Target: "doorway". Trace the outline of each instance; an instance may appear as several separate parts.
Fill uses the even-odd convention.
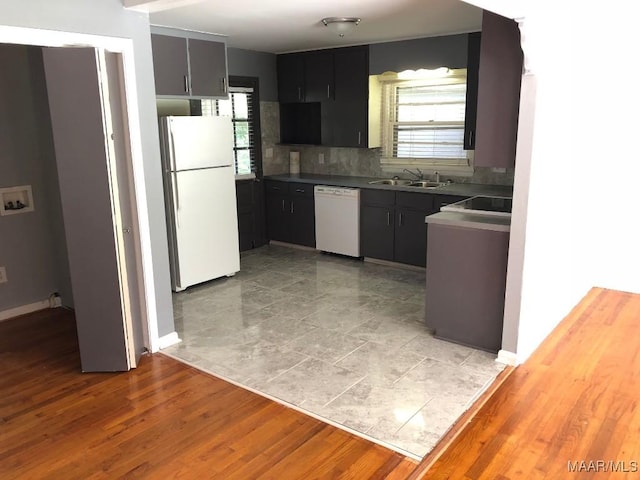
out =
[[[77,309],[79,303],[98,304],[110,295],[95,282],[97,276],[106,281],[105,269],[116,273],[116,288],[110,293],[121,297],[115,303],[116,308],[124,306],[130,310],[132,307],[128,297],[121,296],[123,285],[132,295],[125,295],[143,303],[148,288],[154,288],[144,281],[140,287],[133,283],[127,287],[126,282],[132,279],[132,274],[141,274],[146,273],[143,267],[145,260],[141,254],[141,240],[148,232],[140,231],[140,235],[135,238],[134,246],[138,259],[127,274],[123,258],[123,235],[127,230],[131,231],[133,226],[138,227],[140,223],[137,218],[129,219],[117,218],[122,215],[123,209],[116,208],[113,202],[104,202],[104,198],[95,203],[98,199],[95,190],[85,190],[84,197],[79,193],[78,186],[87,187],[91,179],[83,169],[89,162],[71,162],[61,169],[58,163],[58,172],[61,178],[60,185],[67,198],[63,200],[64,206],[65,228],[70,224],[75,224],[75,239],[71,239],[68,229],[62,236],[69,248],[69,262],[75,274],[81,273],[78,278],[86,277],[87,281],[74,281],[74,305]],[[103,183],[111,200],[118,194],[122,196],[122,204],[140,206],[139,198],[131,190],[131,183],[140,183],[140,179],[134,175],[132,166],[135,161],[141,161],[140,157],[139,132],[134,131],[133,139],[128,137],[129,125],[128,119],[132,118],[132,112],[127,110],[128,105],[125,99],[114,94],[110,107],[114,118],[119,117],[121,130],[118,134],[112,129],[102,130],[102,135],[94,137],[95,144],[101,144],[102,150],[115,155],[115,150],[123,147],[115,145],[120,138],[126,144],[134,144],[134,148],[128,149],[128,155],[124,163],[129,170],[118,178],[118,173],[123,174],[123,169],[112,164],[100,164],[101,168],[92,173],[103,176]],[[98,37],[92,39],[96,45],[111,44],[110,48],[117,53],[110,54],[90,47],[81,49],[67,48],[51,49],[55,54],[67,57],[73,51],[80,52],[93,61],[94,76],[103,76],[102,92],[108,98],[108,90],[117,87],[121,90],[126,90],[127,84],[131,85],[133,81],[132,74],[131,41],[124,39],[106,39]],[[154,317],[148,314],[152,307],[148,304],[137,305],[140,312],[132,323],[130,320],[128,325],[122,323],[114,328],[124,330],[124,337],[132,337],[137,326],[138,345],[133,352],[126,352],[124,366],[91,366],[87,368],[83,358],[83,370],[125,370],[134,365],[136,358],[144,348],[151,350],[157,349],[157,326],[147,320]],[[92,278],[85,259],[97,256],[99,245],[92,241],[87,242],[85,220],[100,217],[105,220],[100,228],[94,231],[96,238],[109,238],[109,227],[111,231],[111,258],[104,257],[98,275]],[[53,111],[57,109],[63,114],[52,122],[57,125],[58,134],[64,129],[68,135],[73,135],[69,120],[73,118],[74,107],[83,114],[87,107],[75,92],[63,102],[58,98],[58,106],[52,105],[52,117],[56,115]],[[75,35],[63,32],[47,32],[46,36],[34,34],[25,42],[13,37],[0,39],[10,44],[34,47],[41,46],[57,46],[61,43],[73,43],[68,40]],[[91,351],[95,345],[105,344],[105,339],[99,328],[88,335],[83,335],[79,327],[78,332],[81,344],[86,343]],[[73,79],[70,72],[64,73],[58,67],[51,69],[60,84],[72,83]],[[95,352],[97,356],[108,357],[112,355],[121,359],[123,352],[111,347],[107,341],[106,349]],[[105,119],[102,115],[98,120],[87,121],[96,132],[105,126]],[[76,137],[72,143],[78,144],[85,143],[86,137],[79,130]],[[85,219],[77,216],[75,223],[69,220],[73,215],[84,211]],[[61,142],[57,141],[56,146],[56,157],[61,157],[58,150]],[[33,32],[33,29],[18,29],[20,33]],[[98,82],[88,82],[96,91]],[[87,44],[87,36],[82,34],[83,44]],[[57,257],[58,252],[53,248],[54,253],[48,256]],[[103,324],[105,322],[95,321],[94,326]],[[120,230],[114,230],[116,220]],[[49,78],[47,87],[51,88],[51,78]],[[120,108],[122,112],[117,112],[116,106]],[[104,131],[111,133],[108,138]],[[115,134],[116,142],[111,141]],[[53,128],[55,137],[57,128]],[[101,105],[103,112],[106,105]],[[102,215],[95,208],[101,209]],[[130,212],[136,214],[135,208]],[[130,72],[127,78],[126,69]],[[82,120],[75,124],[83,124]],[[128,63],[127,68],[121,67]],[[86,158],[92,158],[90,153]],[[125,198],[131,193],[131,198]],[[122,156],[121,150],[117,155]],[[148,330],[142,334],[143,329]],[[127,175],[133,175],[130,179]]]

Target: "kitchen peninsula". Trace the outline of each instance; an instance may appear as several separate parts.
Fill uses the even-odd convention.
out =
[[[478,196],[444,207],[442,211],[426,217],[428,227],[426,283],[426,298],[425,321],[427,326],[433,329],[436,337],[496,353],[501,347],[511,211],[511,198],[503,197]]]

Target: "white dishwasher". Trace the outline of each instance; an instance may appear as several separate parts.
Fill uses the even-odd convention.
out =
[[[356,257],[360,257],[360,191],[356,188],[352,188],[316,185],[314,189],[316,241],[316,249],[323,251]]]

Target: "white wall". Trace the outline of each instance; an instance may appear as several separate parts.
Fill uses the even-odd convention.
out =
[[[528,144],[527,136],[531,135],[530,146],[519,144],[516,161],[511,246],[505,314],[505,335],[503,348],[516,346],[517,361],[524,361],[592,286],[635,292],[640,292],[640,242],[637,191],[640,167],[634,148],[640,133],[633,116],[637,116],[639,94],[630,71],[635,53],[629,49],[635,44],[632,8],[624,2],[613,1],[596,9],[582,4],[578,10],[554,3],[548,10],[530,1],[524,20],[524,46],[536,82],[535,102],[528,108],[526,98],[522,100],[518,139]],[[531,79],[524,78],[524,93]]]
[[[637,3],[623,0],[612,0],[604,4],[584,7],[573,16],[574,34],[572,41],[575,77],[579,78],[573,95],[574,163],[581,165],[579,178],[574,182],[581,188],[581,198],[590,204],[575,205],[575,218],[581,218],[588,227],[583,232],[590,241],[584,242],[581,260],[583,269],[588,264],[593,271],[593,285],[618,290],[640,293],[640,169],[640,156],[637,151],[640,140],[640,123],[637,118],[640,111],[640,91],[638,87],[638,65],[633,60],[637,55],[637,22],[639,10]]]
[[[147,292],[148,300],[155,317],[150,320],[157,322],[158,335],[163,336],[172,333],[174,329],[170,287],[168,257],[157,125],[149,24],[146,14],[124,10],[120,0],[60,0],[53,2],[49,0],[0,0],[0,41],[6,42],[11,36],[11,31],[1,27],[9,26],[44,29],[132,39],[135,61],[135,69],[142,157],[138,159],[138,171],[144,178],[144,192],[138,192],[141,196],[146,197],[147,209],[141,211],[142,221],[148,223],[149,233],[146,239],[147,263],[152,265],[151,285]]]
[[[571,24],[567,25],[561,15],[526,17],[524,24],[525,47],[531,62],[530,67],[536,79],[535,110],[532,124],[519,126],[532,128],[532,136],[524,247],[524,261],[522,267],[522,286],[517,348],[518,357],[524,360],[590,288],[592,280],[589,275],[574,276],[575,254],[581,255],[574,247],[582,240],[584,223],[573,220],[570,212],[579,196],[571,180],[575,168],[573,151],[574,139],[570,133],[570,119],[572,115],[571,91],[574,80],[568,65],[570,54]],[[519,152],[524,157],[527,153]]]

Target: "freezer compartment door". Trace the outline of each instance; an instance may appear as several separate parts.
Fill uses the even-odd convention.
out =
[[[211,169],[177,172],[172,173],[172,202],[173,224],[171,229],[173,289],[179,291],[196,284],[220,277],[235,274],[240,269],[237,215],[234,174],[234,167],[221,167]]]
[[[166,150],[165,170],[177,171],[233,165],[233,127],[230,117],[173,116],[171,117],[163,117],[161,129],[166,138],[161,142]]]

